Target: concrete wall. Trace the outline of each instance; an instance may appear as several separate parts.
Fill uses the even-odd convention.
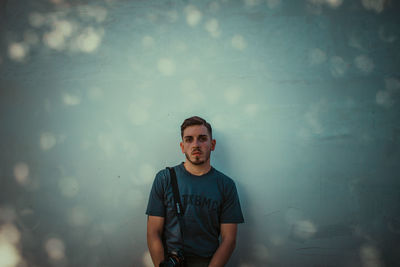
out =
[[[212,124],[217,145],[212,155],[212,165],[236,180],[246,222],[239,227],[238,246],[228,266],[385,267],[400,266],[400,217],[399,144],[400,51],[399,2],[391,0],[317,0],[285,1],[281,0],[151,1],[106,0],[88,1],[47,0],[42,1],[2,0],[0,7],[0,266],[152,266],[146,244],[146,217],[144,213],[151,184],[157,171],[185,160],[179,149],[181,122],[192,114],[202,116]]]

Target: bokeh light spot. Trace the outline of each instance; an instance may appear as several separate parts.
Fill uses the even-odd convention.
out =
[[[273,244],[275,246],[282,246],[284,243],[284,238],[278,235],[274,234],[272,236],[271,234],[270,240],[271,244]]]
[[[16,245],[19,243],[21,236],[20,232],[18,230],[14,225],[10,223],[7,223],[0,226],[0,242],[3,241],[7,242],[10,244]]]
[[[13,43],[9,45],[8,53],[10,58],[15,61],[20,62],[22,62],[25,58],[26,57],[29,50],[29,47],[27,46],[23,43]]]
[[[338,8],[343,2],[343,0],[307,0],[311,3],[318,6],[325,5],[332,8]]]
[[[232,46],[236,49],[243,51],[247,46],[247,44],[245,40],[242,35],[237,34],[235,35],[234,35],[231,41]]]
[[[88,98],[93,101],[97,101],[103,98],[103,90],[97,87],[92,87],[88,89],[87,94]]]
[[[80,104],[81,100],[79,96],[71,94],[72,93],[64,93],[62,97],[63,102],[65,105],[74,106]]]
[[[0,266],[3,267],[16,267],[20,260],[20,256],[17,250],[13,245],[9,243],[4,240],[0,239]]]
[[[68,21],[64,20],[57,20],[53,22],[53,29],[58,32],[60,32],[64,37],[68,37],[71,36],[72,32],[73,32],[73,28],[72,24]]]
[[[65,39],[62,33],[57,31],[50,31],[52,32],[45,33],[43,37],[43,41],[48,47],[59,51],[64,49],[65,47]]]
[[[348,68],[348,65],[341,57],[335,56],[331,58],[330,63],[330,68],[331,74],[335,77],[342,77],[346,72]]]
[[[79,191],[79,185],[77,181],[74,177],[65,177],[61,179],[60,178],[58,185],[60,190],[62,194],[63,195],[67,197],[72,197],[76,196]]]
[[[45,243],[45,249],[47,253],[49,258],[53,260],[60,260],[64,258],[65,256],[65,247],[64,242],[57,238],[49,238]]]
[[[186,16],[186,20],[189,26],[193,27],[197,25],[198,25],[202,18],[202,14],[198,8],[192,5],[188,5],[185,9]]]
[[[373,63],[372,59],[365,55],[360,55],[355,58],[355,66],[364,73],[367,74],[368,74],[373,71],[374,67],[374,63]]]
[[[383,267],[380,257],[380,253],[376,247],[371,245],[363,245],[360,249],[360,256],[362,264],[363,267]]]
[[[362,4],[366,10],[372,10],[376,12],[377,13],[381,13],[384,9],[384,5],[386,0],[362,0]]]
[[[255,116],[259,110],[259,105],[257,104],[247,104],[246,106],[245,104],[244,110],[245,114],[249,115],[250,116]]]
[[[326,56],[325,52],[318,48],[314,48],[316,49],[311,50],[309,54],[309,63],[312,65],[318,65],[323,63],[327,60],[327,56]]]
[[[394,100],[393,100],[389,91],[387,90],[379,90],[376,95],[376,100],[377,104],[388,108],[389,107],[390,107],[394,104]]]
[[[168,76],[174,75],[176,67],[174,62],[171,59],[167,58],[161,58],[158,62],[157,67],[158,65],[158,69],[163,75]]]
[[[29,182],[29,168],[27,164],[22,162],[18,163],[14,166],[14,175],[17,182],[21,185],[27,185]]]
[[[56,143],[56,138],[54,134],[49,132],[45,132],[41,134],[40,139],[40,146],[42,150],[48,150],[52,148]]]
[[[392,78],[385,78],[385,90],[379,90],[376,95],[376,100],[377,104],[387,108],[391,107],[395,102],[396,95],[400,92],[400,82],[398,79]]]
[[[312,237],[317,231],[316,227],[311,221],[305,220],[301,220],[296,222],[295,222],[293,226],[293,232],[292,232],[295,237],[302,239],[308,239]]]
[[[238,88],[233,88],[226,90],[224,94],[225,99],[228,104],[232,105],[237,104],[240,99],[240,98],[242,94],[241,90]]]
[[[220,36],[220,32],[219,27],[218,20],[213,18],[213,19],[208,20],[205,25],[206,30],[210,33],[211,36],[215,38]]]
[[[38,28],[44,25],[46,21],[46,17],[39,13],[35,12],[29,15],[29,21],[32,27]]]
[[[153,47],[155,44],[154,38],[150,36],[144,36],[142,40],[142,43],[143,47],[150,48],[148,47]]]
[[[78,49],[83,52],[90,53],[96,51],[100,44],[103,33],[104,32],[100,30],[96,31],[93,27],[88,27],[83,30],[83,31],[75,40],[75,42],[74,47]]]
[[[80,206],[75,206],[69,210],[68,216],[68,220],[71,225],[76,226],[82,226],[86,225],[89,221],[90,218],[89,217],[86,209]]]

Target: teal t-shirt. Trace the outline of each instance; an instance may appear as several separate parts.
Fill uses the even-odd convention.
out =
[[[184,213],[183,219],[185,224],[184,235],[184,250],[186,255],[195,255],[203,257],[211,257],[215,252],[219,244],[220,224],[227,223],[243,223],[244,221],[237,191],[234,181],[230,178],[212,167],[208,173],[200,176],[193,175],[186,170],[183,163],[174,167],[176,173],[179,190]],[[168,251],[176,251],[182,248],[180,231],[178,219],[175,213],[173,194],[169,171],[166,168],[158,172],[153,183],[149,198],[146,215],[165,217],[165,221],[163,234],[165,239]]]

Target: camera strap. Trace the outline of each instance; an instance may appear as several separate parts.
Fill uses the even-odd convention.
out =
[[[173,167],[167,167],[170,173],[171,179],[172,188],[173,190],[175,209],[177,215],[180,228],[181,235],[182,241],[182,249],[184,252],[184,231],[183,210],[181,202],[179,190],[175,171]]]

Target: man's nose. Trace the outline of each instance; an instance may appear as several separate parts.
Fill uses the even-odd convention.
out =
[[[194,139],[193,145],[195,146],[199,146],[199,140],[198,139]]]

